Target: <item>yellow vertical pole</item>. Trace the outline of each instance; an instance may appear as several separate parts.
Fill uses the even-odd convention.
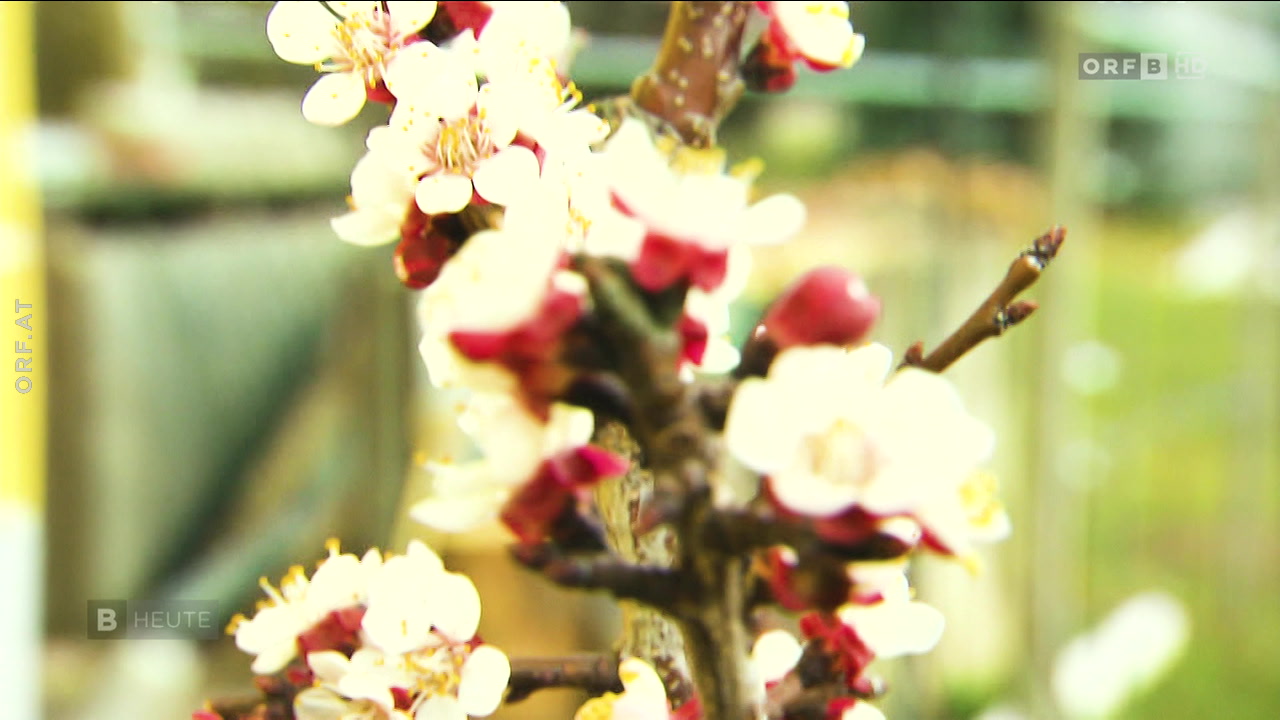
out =
[[[28,140],[36,117],[34,58],[34,2],[1,2],[0,7],[0,328],[0,482],[0,567],[5,568],[5,592],[0,595],[0,647],[6,659],[0,678],[0,694],[6,707],[5,716],[20,720],[37,720],[41,715],[41,672],[43,573],[43,527],[48,366],[49,359],[40,204]]]

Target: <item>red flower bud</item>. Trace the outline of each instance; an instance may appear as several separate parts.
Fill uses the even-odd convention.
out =
[[[401,242],[397,245],[394,257],[395,271],[399,280],[408,287],[416,290],[426,288],[436,280],[446,262],[466,240],[468,233],[457,216],[450,214],[430,216],[421,212],[415,203],[411,203],[401,228]]]
[[[769,34],[764,34],[743,62],[741,69],[743,78],[747,88],[756,92],[777,93],[788,91],[796,82],[797,74],[794,68],[793,57],[775,43]]]
[[[488,3],[468,0],[446,0],[438,3],[436,13],[430,23],[420,34],[429,41],[440,44],[455,37],[465,30],[470,30],[478,37],[494,12]]]
[[[829,344],[843,346],[855,345],[863,340],[879,317],[881,304],[878,298],[870,294],[865,284],[857,275],[839,267],[822,267],[811,271],[798,279],[772,304],[762,321],[766,333],[780,350],[799,345]]]

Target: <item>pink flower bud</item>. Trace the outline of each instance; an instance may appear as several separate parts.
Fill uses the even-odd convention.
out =
[[[879,317],[881,304],[878,298],[870,294],[865,284],[857,275],[839,267],[822,267],[811,271],[797,280],[772,304],[762,321],[766,333],[779,350],[798,345],[830,344],[841,346],[855,345],[863,340]]]

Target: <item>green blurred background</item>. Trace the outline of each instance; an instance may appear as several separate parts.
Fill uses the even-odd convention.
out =
[[[990,551],[980,577],[941,562],[922,561],[916,579],[921,597],[946,611],[949,630],[935,654],[884,665],[893,690],[883,706],[892,719],[1280,718],[1280,14],[1280,3],[855,2],[852,22],[868,39],[865,58],[849,72],[807,73],[790,95],[746,98],[721,132],[732,156],[763,158],[765,189],[796,191],[808,204],[811,222],[796,243],[757,255],[757,270],[734,327],[741,334],[766,298],[806,267],[829,262],[856,268],[886,304],[878,339],[899,351],[918,339],[934,344],[971,311],[1030,239],[1057,222],[1069,226],[1068,248],[1030,296],[1043,306],[1030,323],[980,348],[951,371],[972,410],[999,429],[996,467],[1015,525],[1012,539]],[[447,414],[453,398],[429,392],[417,355],[412,293],[395,282],[389,248],[360,249],[339,243],[326,222],[340,211],[365,130],[386,118],[376,107],[339,130],[307,125],[297,106],[315,73],[276,59],[265,37],[266,2],[36,2],[39,121],[29,141],[45,200],[52,367],[47,528],[45,707],[50,720],[181,718],[205,696],[248,689],[248,661],[229,640],[210,644],[85,642],[87,598],[214,598],[231,611],[252,608],[257,579],[319,558],[330,535],[358,550],[424,536],[475,578],[487,602],[482,634],[514,655],[608,647],[618,619],[608,602],[553,591],[508,566],[496,528],[455,539],[420,534],[402,512],[424,489],[414,457],[464,448]],[[651,62],[668,4],[569,2],[575,22],[589,33],[572,73],[589,98],[619,93]],[[1079,80],[1078,52],[1197,53],[1204,76],[1156,81]],[[535,699],[500,717],[568,718],[580,698],[566,692]],[[1133,596],[1149,600],[1120,622],[1095,628]]]

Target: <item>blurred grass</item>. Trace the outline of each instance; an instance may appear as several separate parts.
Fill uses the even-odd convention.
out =
[[[1171,281],[1171,238],[1188,237],[1188,229],[1148,222],[1109,222],[1098,269],[1099,335],[1123,358],[1124,372],[1114,390],[1097,395],[1090,404],[1108,470],[1095,480],[1088,533],[1088,606],[1091,616],[1101,616],[1131,593],[1150,587],[1166,588],[1185,602],[1192,617],[1192,639],[1187,653],[1156,688],[1141,695],[1122,717],[1145,718],[1280,718],[1280,668],[1275,650],[1280,644],[1280,616],[1275,477],[1236,477],[1232,466],[1249,462],[1248,453],[1275,453],[1273,428],[1253,427],[1246,410],[1253,399],[1241,363],[1247,353],[1268,351],[1249,343],[1256,317],[1242,309],[1258,299],[1239,296],[1214,298],[1192,297]],[[1253,577],[1253,587],[1232,586]]]

